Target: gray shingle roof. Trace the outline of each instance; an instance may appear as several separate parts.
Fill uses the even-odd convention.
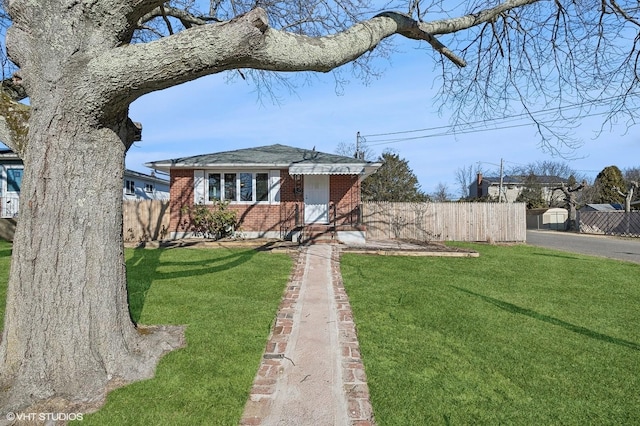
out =
[[[566,183],[569,181],[567,179],[556,176],[542,175],[538,175],[534,177],[536,177],[537,183],[542,184],[551,184]],[[525,175],[505,175],[503,178],[503,184],[510,184],[521,185],[526,183],[529,176]],[[489,176],[491,177],[483,177],[482,179],[494,184],[498,184],[500,181],[500,177]]]
[[[350,157],[282,145],[276,144],[266,146],[228,151],[152,162],[145,164],[149,167],[156,168],[181,167],[232,166],[243,166],[247,165],[287,167],[296,164],[352,164],[364,165],[373,164],[366,161]]]

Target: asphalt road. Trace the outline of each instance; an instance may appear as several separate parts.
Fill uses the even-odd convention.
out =
[[[527,230],[527,244],[558,250],[589,255],[611,258],[638,263],[640,263],[640,239],[636,238],[620,238],[608,236],[601,236],[569,233],[565,232],[551,231]]]

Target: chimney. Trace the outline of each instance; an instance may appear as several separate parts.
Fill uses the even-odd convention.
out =
[[[478,172],[477,175],[477,192],[476,196],[479,198],[483,196],[483,192],[482,187],[483,176],[481,172]]]

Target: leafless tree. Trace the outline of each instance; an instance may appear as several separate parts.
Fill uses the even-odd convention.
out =
[[[506,174],[513,175],[520,175],[525,176],[530,175],[556,177],[567,179],[571,176],[581,181],[583,177],[578,175],[578,174],[568,163],[561,161],[552,161],[544,160],[534,162],[524,165],[517,165],[508,169]]]
[[[327,1],[212,0],[204,12],[196,7],[203,3],[189,0],[6,0],[7,17],[12,21],[6,37],[7,53],[18,71],[4,82],[0,100],[0,140],[21,156],[25,165],[0,354],[0,412],[16,411],[38,404],[45,411],[47,401],[67,401],[78,410],[97,406],[112,386],[152,376],[158,357],[182,343],[172,328],[146,329],[132,323],[128,312],[122,234],[122,189],[125,152],[140,135],[140,128],[128,116],[129,105],[141,96],[205,76],[223,72],[264,83],[283,76],[274,72],[328,72],[350,63],[356,76],[365,78],[377,72],[368,59],[387,48],[385,40],[396,34],[426,44],[443,72],[441,99],[458,111],[458,121],[504,113],[517,101],[539,128],[544,146],[560,149],[551,141],[576,118],[604,106],[608,122],[636,117],[639,9],[636,2],[621,3],[611,0],[577,2],[529,0],[475,0],[447,10],[449,2],[389,2],[381,12],[365,0]],[[554,111],[555,120],[542,119],[537,110]],[[29,106],[16,102],[28,95]]]
[[[631,203],[634,197],[635,191],[638,189],[639,185],[638,181],[630,181],[626,192],[622,192],[621,188],[616,187],[612,188],[620,195],[625,198],[625,212],[629,213],[631,210]]]
[[[441,182],[437,185],[435,192],[431,195],[431,199],[435,202],[446,202],[451,200],[451,197],[449,193],[449,190],[446,184],[445,184]]]
[[[565,199],[566,207],[569,212],[568,230],[573,231],[577,230],[577,225],[576,221],[577,215],[577,193],[582,190],[587,186],[587,181],[582,181],[578,186],[578,184],[570,186],[563,184],[562,186],[552,189],[555,191],[557,190],[562,192]]]
[[[377,157],[373,149],[368,146],[366,142],[360,142],[359,148],[355,142],[350,143],[342,141],[337,146],[335,152],[340,155],[352,157],[356,157],[358,149],[359,149],[363,159],[367,161],[375,161]]]
[[[469,188],[472,183],[477,180],[477,174],[486,174],[486,171],[483,170],[480,164],[472,165],[463,166],[457,169],[455,173],[456,182],[458,185],[460,196],[461,198],[466,199],[470,197]]]

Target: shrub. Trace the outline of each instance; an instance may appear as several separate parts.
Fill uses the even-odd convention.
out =
[[[189,215],[190,220],[188,224],[190,230],[198,236],[215,239],[220,239],[228,236],[234,233],[237,225],[237,217],[236,212],[228,209],[229,202],[217,201],[212,207],[201,204],[183,207],[183,212]]]

